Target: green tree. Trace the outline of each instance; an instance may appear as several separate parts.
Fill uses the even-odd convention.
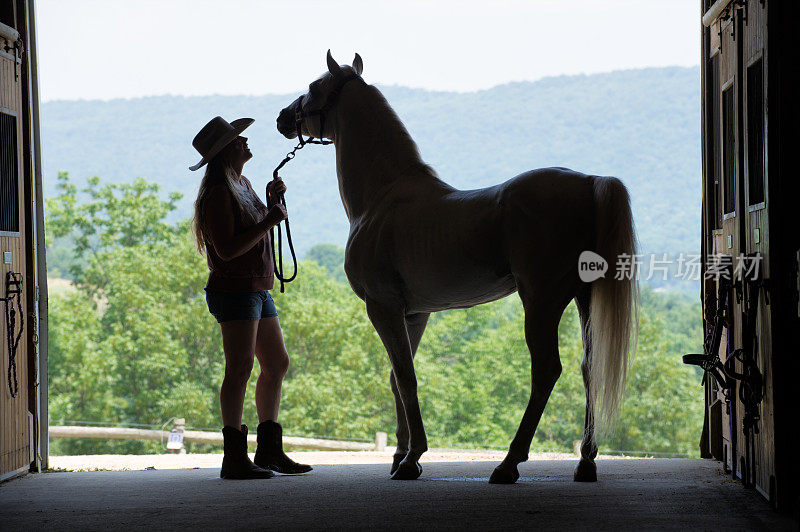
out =
[[[69,420],[158,424],[173,416],[187,416],[195,426],[216,426],[216,395],[222,375],[221,344],[215,323],[206,310],[203,291],[206,274],[205,263],[194,247],[187,221],[169,225],[162,218],[174,208],[175,194],[166,201],[159,200],[159,186],[138,179],[132,184],[98,186],[100,181],[94,178],[84,192],[89,198],[81,204],[66,174],[60,175],[61,195],[48,201],[48,230],[54,235],[76,234],[76,253],[83,261],[74,264],[73,273],[78,282],[79,293],[54,298],[51,308],[51,385],[54,389],[51,418]],[[74,443],[73,449],[115,446],[130,452],[159,448],[158,444],[134,441],[109,444],[99,441]]]
[[[317,244],[311,247],[307,253],[305,259],[313,261],[325,268],[329,276],[344,284],[348,283],[344,270],[345,249],[339,246],[334,244],[323,243],[325,244]]]
[[[691,367],[682,364],[681,358],[682,352],[669,351],[670,337],[664,319],[647,310],[641,317],[638,349],[627,381],[626,396],[619,427],[608,443],[609,448],[620,450],[696,455],[703,419],[702,389],[699,385],[699,380]]]
[[[364,303],[355,296],[349,287],[329,277],[325,269],[310,261],[301,263],[302,275],[287,288],[286,294],[275,294],[291,364],[284,386],[281,416],[288,431],[340,438],[373,439],[376,431],[393,431],[394,407],[389,385],[389,363],[384,348],[366,316]]]
[[[170,193],[166,202],[160,198],[158,185],[139,178],[130,183],[112,183],[101,186],[99,177],[89,177],[79,197],[77,186],[71,183],[67,172],[59,172],[57,185],[58,195],[46,200],[47,220],[47,238],[50,243],[56,238],[72,235],[74,244],[74,254],[77,261],[70,266],[70,272],[78,284],[85,284],[89,291],[99,289],[106,281],[106,271],[102,262],[104,252],[140,244],[164,242],[182,231],[180,226],[167,224],[163,218],[171,211],[175,210],[177,202],[182,198],[182,194],[175,192]],[[82,261],[92,261],[89,265]]]

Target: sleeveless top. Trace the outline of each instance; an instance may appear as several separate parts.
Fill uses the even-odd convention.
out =
[[[272,255],[272,248],[268,232],[252,247],[244,253],[228,261],[220,258],[208,237],[208,233],[204,230],[204,236],[209,276],[205,290],[209,290],[229,292],[254,292],[272,289],[274,284],[274,269]],[[231,213],[234,221],[234,234],[239,234],[253,225],[245,221],[230,191],[226,189],[226,193],[230,195],[231,202],[235,212]],[[243,176],[243,180],[254,199],[257,207],[256,223],[262,221],[268,212],[267,208],[254,191],[249,181]],[[204,220],[207,227],[214,220]]]

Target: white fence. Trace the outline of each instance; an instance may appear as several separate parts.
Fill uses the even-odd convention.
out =
[[[171,431],[113,427],[69,426],[51,426],[49,428],[49,437],[54,438],[80,438],[148,440],[165,442],[169,440]],[[386,432],[377,432],[374,444],[370,443],[298,437],[283,437],[284,448],[289,449],[319,450],[334,451],[382,451],[386,448],[387,436]],[[183,430],[183,441],[186,442],[222,445],[223,439],[221,432],[212,432]],[[256,446],[256,434],[249,434],[247,440],[250,445]]]

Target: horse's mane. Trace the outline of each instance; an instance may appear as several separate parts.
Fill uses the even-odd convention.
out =
[[[375,107],[372,114],[382,131],[393,131],[397,137],[392,139],[400,149],[409,152],[418,163],[411,166],[407,171],[417,170],[413,173],[423,174],[427,177],[438,179],[436,171],[422,160],[418,146],[397,114],[380,91],[374,85],[367,85],[366,87],[373,96],[371,102]]]

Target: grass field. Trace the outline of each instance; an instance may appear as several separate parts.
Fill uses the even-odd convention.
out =
[[[48,293],[50,296],[63,294],[69,291],[75,290],[74,286],[70,280],[61,278],[53,277],[48,277],[47,281],[48,289]]]

